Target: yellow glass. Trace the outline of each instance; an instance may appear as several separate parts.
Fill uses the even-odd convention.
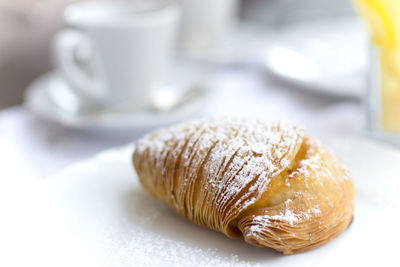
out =
[[[384,132],[400,134],[400,0],[354,0],[355,5],[361,16],[369,27],[371,32],[372,41],[377,52],[379,78],[379,82],[378,86],[379,92],[376,96],[380,102],[377,106],[379,107],[378,114],[378,125]]]

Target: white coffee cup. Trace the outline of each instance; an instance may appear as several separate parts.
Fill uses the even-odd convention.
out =
[[[74,92],[80,97],[84,104],[100,107],[113,106],[121,104],[129,104],[131,109],[140,109],[145,107],[147,99],[152,89],[162,83],[168,74],[175,46],[180,16],[180,7],[172,1],[166,0],[137,0],[133,1],[93,1],[76,3],[67,7],[64,14],[64,20],[67,28],[58,33],[54,40],[54,63],[57,70]]]
[[[178,0],[178,1],[182,8],[182,19],[180,33],[180,43],[182,48],[188,50],[207,49],[219,46],[227,40],[233,26],[238,5],[239,0]]]

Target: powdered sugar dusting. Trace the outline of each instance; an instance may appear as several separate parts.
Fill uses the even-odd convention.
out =
[[[203,248],[185,243],[185,242],[175,240],[156,234],[154,234],[139,227],[133,227],[129,225],[129,231],[124,231],[126,236],[121,236],[118,240],[118,244],[115,244],[116,239],[111,236],[110,238],[102,237],[104,246],[109,247],[118,248],[111,251],[108,260],[110,266],[139,266],[143,267],[166,266],[200,266],[209,267],[220,266],[224,267],[233,266],[245,267],[256,266],[261,266],[258,264],[240,260],[238,256],[233,253],[225,255],[216,248]],[[113,232],[113,237],[117,234]],[[112,241],[112,245],[107,243]]]
[[[282,122],[272,122],[257,118],[250,118],[224,117],[213,119],[192,121],[158,131],[145,137],[139,141],[136,148],[138,154],[149,153],[147,158],[156,160],[156,170],[155,177],[164,176],[165,160],[166,155],[175,156],[171,151],[179,150],[180,156],[178,169],[184,170],[184,175],[177,176],[177,183],[179,187],[176,194],[177,200],[177,205],[169,204],[179,212],[190,218],[215,229],[222,230],[243,210],[255,202],[267,188],[271,178],[286,169],[293,160],[303,140],[303,129],[293,124]],[[196,218],[195,209],[205,209],[205,214],[212,214],[211,218],[215,218],[219,225],[214,225],[215,221],[207,221],[207,218]],[[196,185],[206,189],[200,191],[199,195],[194,196],[193,191]],[[167,187],[165,197],[160,195],[168,201],[173,192],[169,192]],[[188,210],[178,211],[178,207],[185,205]],[[187,143],[185,148],[176,144]],[[171,161],[177,162],[178,158]]]
[[[289,199],[285,201],[285,209],[281,212],[277,214],[273,215],[269,214],[258,215],[254,216],[251,220],[251,225],[246,229],[247,231],[245,232],[246,236],[252,236],[264,233],[270,226],[272,229],[278,226],[286,225],[294,228],[297,224],[320,216],[321,212],[317,204],[313,207],[306,210],[307,211],[294,212],[289,206],[292,201],[293,200]]]
[[[305,178],[309,178],[311,174],[315,175],[318,180],[320,177],[324,177],[336,182],[342,182],[346,180],[349,180],[351,176],[349,171],[337,157],[317,140],[306,138],[305,142],[307,145],[308,149],[305,155],[305,159],[301,160],[298,167],[285,178],[285,184],[290,187],[290,182],[294,177],[301,176]],[[331,165],[334,170],[335,174],[334,175],[330,169],[326,167],[326,163],[321,158],[322,155],[326,155],[329,154],[329,158],[335,163]],[[337,176],[339,172],[341,175]]]

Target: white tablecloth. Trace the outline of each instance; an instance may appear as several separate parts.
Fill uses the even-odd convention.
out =
[[[210,88],[215,92],[200,115],[203,116],[225,114],[232,114],[264,116],[273,119],[286,119],[304,125],[309,134],[319,136],[327,134],[361,134],[363,127],[363,112],[360,103],[352,101],[341,101],[323,96],[314,95],[294,88],[288,88],[272,81],[262,70],[255,68],[240,68],[223,69],[214,72]],[[123,145],[133,141],[156,127],[102,132],[67,128],[36,117],[22,106],[0,111],[0,161],[2,165],[2,182],[25,185],[44,179],[58,172],[71,163],[84,159],[95,153],[111,147]]]

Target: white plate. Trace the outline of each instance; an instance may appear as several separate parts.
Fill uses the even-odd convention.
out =
[[[11,227],[6,231],[13,229],[23,238],[23,242],[14,240],[16,235],[10,233],[7,245],[12,241],[16,244],[17,256],[12,260],[27,263],[21,266],[297,266],[393,266],[398,260],[398,242],[400,235],[398,224],[400,217],[400,180],[398,176],[400,172],[400,151],[362,139],[338,138],[328,140],[329,146],[334,149],[351,169],[357,190],[357,200],[354,221],[345,232],[324,246],[305,253],[291,256],[284,256],[270,249],[253,247],[240,240],[232,240],[219,233],[197,226],[178,216],[159,201],[154,199],[141,189],[131,165],[132,145],[123,148],[107,151],[81,163],[72,166],[59,175],[41,183],[32,195],[25,192],[17,197],[19,205],[14,201],[7,202],[14,215]]]
[[[204,94],[200,97],[182,104],[177,107],[165,112],[157,111],[153,111],[149,109],[137,111],[128,108],[100,110],[87,113],[81,112],[70,112],[71,104],[78,101],[72,99],[77,95],[71,94],[71,90],[63,79],[53,71],[35,80],[27,89],[25,96],[25,103],[30,110],[35,114],[41,117],[66,126],[77,128],[85,128],[94,129],[103,128],[107,129],[130,128],[145,127],[165,125],[195,116],[201,109],[207,97],[206,89],[203,90]],[[206,87],[204,80],[201,76],[200,71],[193,73],[189,68],[181,71],[181,77],[191,77],[186,81],[182,82],[184,86],[197,86]],[[69,104],[70,106],[63,108],[64,103]]]
[[[351,17],[349,18],[341,18],[310,21],[299,23],[279,29],[274,39],[274,41],[269,47],[265,57],[265,65],[271,74],[280,79],[307,90],[328,95],[350,98],[360,98],[365,94],[367,78],[368,58],[368,44],[367,33],[360,21],[356,18]]]

